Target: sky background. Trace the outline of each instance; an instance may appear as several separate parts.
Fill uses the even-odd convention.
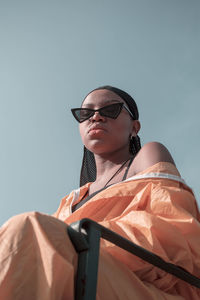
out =
[[[140,134],[142,144],[152,141],[158,141],[164,144],[170,151],[182,176],[195,192],[199,204],[200,202],[199,165],[200,141],[199,134],[200,124],[200,0],[100,0],[88,0],[80,1],[68,0],[28,1],[0,0],[0,137],[1,141],[0,154],[0,225],[12,216],[27,211],[38,211],[51,214],[58,208],[61,199],[73,189],[78,187],[83,147],[79,135],[78,125],[71,115],[70,108],[79,107],[83,98],[90,90],[101,85],[109,84],[123,89],[132,95],[138,104],[142,128]]]

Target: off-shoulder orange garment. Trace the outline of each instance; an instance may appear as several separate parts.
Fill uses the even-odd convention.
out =
[[[27,299],[32,300],[74,300],[74,281],[77,263],[77,255],[66,232],[67,225],[82,218],[90,218],[94,220],[158,255],[167,261],[174,263],[186,269],[193,274],[200,277],[200,230],[199,215],[194,195],[181,178],[175,166],[169,163],[158,163],[133,177],[109,187],[96,195],[72,214],[71,209],[72,203],[78,203],[89,187],[89,183],[77,190],[71,192],[68,196],[64,197],[54,217],[38,213],[28,213],[13,217],[2,226],[0,233],[0,299],[13,300]],[[129,300],[136,299],[147,300],[164,299],[168,300],[195,299],[200,299],[200,294],[199,290],[145,262],[107,242],[102,241],[101,246],[97,295],[97,300]]]
[[[114,185],[96,195],[76,211],[72,215],[71,210],[72,203],[78,203],[89,187],[90,183],[75,191],[61,201],[61,204],[55,216],[69,224],[82,218],[90,218],[98,222],[104,226],[116,232],[148,250],[158,255],[167,261],[174,263],[184,268],[196,276],[200,277],[200,231],[199,214],[196,202],[192,191],[184,182],[181,178],[179,172],[173,164],[169,163],[160,162],[131,178],[125,181]],[[126,267],[137,275],[137,277],[150,287],[152,285],[161,290],[172,294],[182,295],[184,299],[200,299],[200,294],[196,288],[190,287],[185,283],[129,254],[114,245],[104,241],[100,247],[109,253],[118,261],[122,262]],[[114,275],[111,269],[109,279]]]

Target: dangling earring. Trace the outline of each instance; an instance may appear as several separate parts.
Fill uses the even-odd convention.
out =
[[[136,154],[136,151],[134,143],[134,139],[135,137],[131,135],[130,134],[129,143],[129,152],[134,155]]]

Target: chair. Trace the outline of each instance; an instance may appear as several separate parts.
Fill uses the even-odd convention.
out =
[[[71,224],[68,228],[68,233],[73,244],[78,254],[78,266],[75,291],[75,300],[96,300],[96,292],[98,268],[99,249],[100,243],[100,238],[105,239],[148,262],[161,269],[196,287],[200,288],[200,279],[194,276],[182,268],[173,264],[166,262],[158,256],[137,245],[114,232],[89,219],[86,218]]]

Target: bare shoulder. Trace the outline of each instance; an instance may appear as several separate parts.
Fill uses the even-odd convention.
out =
[[[134,164],[133,165],[135,174],[140,172],[155,164],[159,162],[169,162],[175,165],[174,161],[170,153],[166,147],[162,144],[157,142],[150,142],[146,144],[145,144],[138,153],[134,160]]]

